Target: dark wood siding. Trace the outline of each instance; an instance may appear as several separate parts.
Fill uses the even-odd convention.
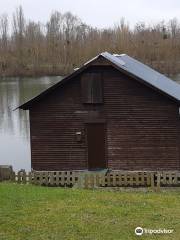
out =
[[[104,104],[100,105],[83,104],[81,94],[81,76],[72,79],[62,87],[60,87],[45,97],[38,103],[34,104],[30,111],[31,135],[32,159],[32,167],[37,170],[70,170],[87,169],[88,165],[87,158],[87,144],[85,130],[85,123],[88,121],[98,121],[102,119],[106,122],[106,156],[108,168],[114,169],[135,170],[155,170],[160,169],[173,170],[180,169],[179,141],[179,134],[180,134],[178,105],[171,100],[152,89],[121,73],[113,67],[107,66],[94,66],[87,70],[103,72]],[[75,135],[76,131],[82,131],[82,141],[78,142]]]
[[[178,107],[175,103],[154,90],[149,88],[133,79],[127,77],[115,70],[111,69],[104,74],[105,90],[105,109],[108,125],[107,129],[108,145],[108,166],[113,169],[136,170],[179,169],[180,162],[179,151],[179,118]]]
[[[76,131],[83,131],[84,126],[81,119],[78,115],[83,115],[85,109],[82,108],[80,99],[81,95],[79,90],[80,88],[80,82],[76,80],[68,84],[63,89],[57,89],[50,95],[42,101],[34,106],[30,111],[31,135],[32,161],[32,168],[38,170],[50,170],[85,169],[87,168],[86,155],[86,150],[84,140],[84,138],[82,142],[78,142],[75,135]]]

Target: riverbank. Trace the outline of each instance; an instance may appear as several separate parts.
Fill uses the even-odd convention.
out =
[[[73,67],[71,66],[66,66],[58,65],[60,66],[43,65],[39,66],[27,65],[28,66],[24,66],[18,67],[20,66],[14,66],[8,67],[4,69],[0,68],[0,77],[35,77],[52,76],[64,76],[72,72],[73,71]]]
[[[81,66],[77,66],[69,64],[58,64],[58,63],[54,65],[49,64],[31,65],[33,64],[24,65],[20,65],[13,63],[13,64],[2,66],[2,64],[0,64],[0,77],[33,77],[54,76],[65,76],[69,74],[74,71],[74,68],[79,67]],[[172,62],[162,61],[156,62],[152,62],[146,61],[144,63],[163,74],[167,76],[171,76],[176,75],[180,72],[180,62],[176,62],[176,63]]]
[[[163,192],[159,193],[149,192],[112,192],[96,190],[82,190],[44,187],[29,185],[21,185],[9,183],[0,183],[0,221],[1,225],[0,232],[0,240],[10,240],[14,239],[19,240],[24,239],[39,240],[54,239],[52,240],[67,239],[74,239],[72,240],[86,239],[103,240],[138,239],[133,230],[139,226],[152,229],[174,229],[173,234],[159,234],[158,239],[177,239],[180,235],[180,225],[179,221],[180,211],[180,196],[178,192]],[[158,236],[147,234],[148,239],[153,239]]]

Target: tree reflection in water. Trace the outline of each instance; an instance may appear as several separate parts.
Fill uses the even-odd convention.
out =
[[[17,109],[18,110],[13,111],[16,107],[39,93],[52,85],[61,79],[63,77],[51,77],[29,78],[11,78],[13,77],[5,78],[1,77],[0,80],[0,165],[4,164],[8,164],[12,165],[15,170],[23,168],[30,171],[30,151],[29,128],[29,112]]]

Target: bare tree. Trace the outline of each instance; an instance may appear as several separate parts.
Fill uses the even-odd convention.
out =
[[[0,16],[0,32],[1,46],[2,50],[7,51],[8,39],[8,16],[6,14],[2,14],[4,15]]]
[[[39,68],[40,69],[42,64],[45,62],[45,54],[46,56],[45,50],[46,48],[45,43],[44,36],[41,23],[36,23],[32,21],[30,21],[26,26],[24,38],[25,40],[24,45],[26,52],[25,50],[26,59],[28,59],[29,67],[29,69],[31,65],[33,69],[37,73]]]
[[[15,13],[13,15],[13,36],[14,40],[15,48],[17,52],[17,60],[21,68],[24,64],[23,63],[23,48],[24,40],[25,24],[25,20],[23,10],[21,6],[17,8]]]

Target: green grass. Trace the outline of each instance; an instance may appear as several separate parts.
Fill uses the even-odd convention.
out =
[[[0,240],[44,240],[48,239],[59,240],[78,240],[82,239],[103,240],[152,239],[180,239],[180,192],[163,192],[159,193],[151,192],[112,192],[104,190],[84,190],[42,187],[29,185],[21,185],[9,183],[0,183]],[[134,234],[134,229],[138,226],[154,229],[163,228],[174,229],[174,233],[161,235],[146,235],[139,237]]]

